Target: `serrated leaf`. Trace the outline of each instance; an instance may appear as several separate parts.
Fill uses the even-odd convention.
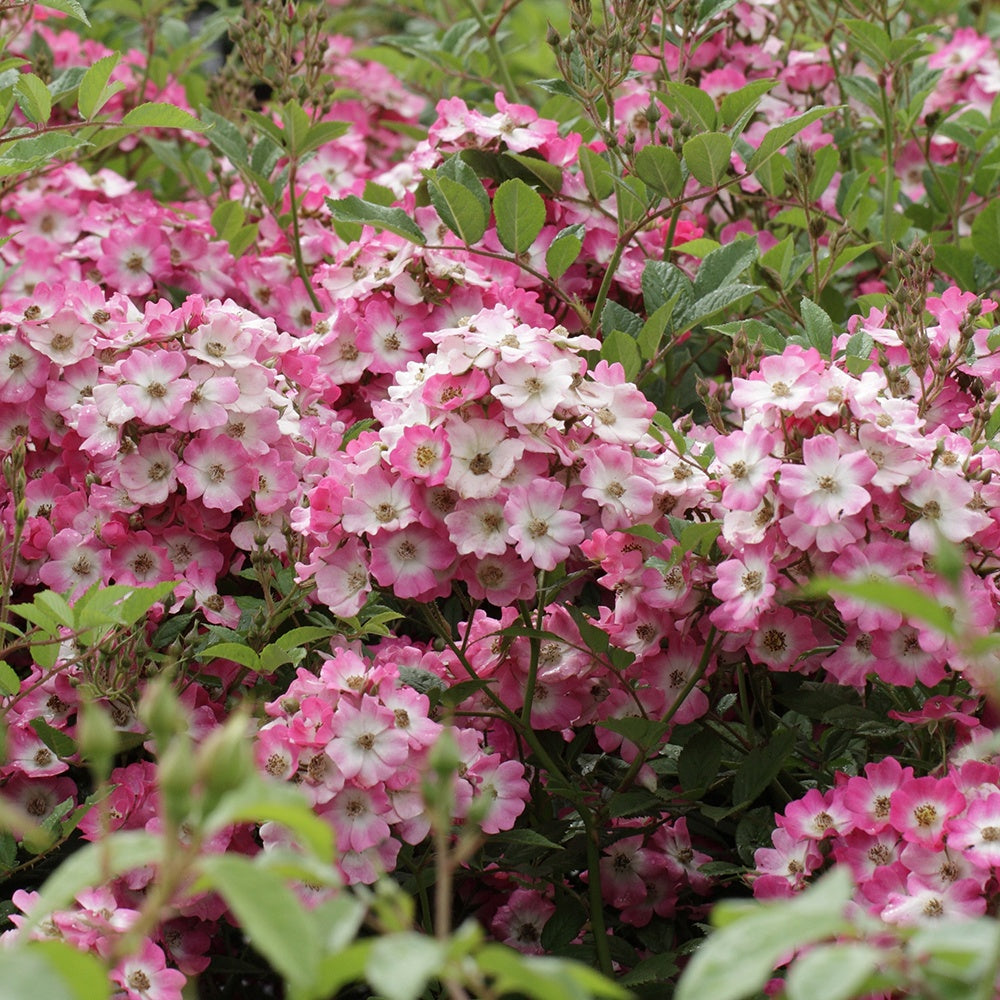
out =
[[[709,253],[703,260],[696,275],[693,288],[693,294],[696,301],[708,293],[731,283],[758,258],[758,243],[754,238],[736,240]]]
[[[461,183],[444,176],[431,174],[427,179],[428,191],[431,202],[441,220],[465,245],[470,246],[478,242],[482,237],[488,223],[488,212],[484,210],[481,201],[467,188]]]
[[[671,319],[674,307],[680,296],[675,297],[655,310],[645,322],[636,337],[641,356],[644,361],[651,361],[656,355],[660,348],[665,333]]]
[[[751,172],[755,172],[769,159],[781,150],[793,138],[811,124],[833,111],[840,110],[840,106],[815,107],[778,125],[771,128],[765,135],[759,146],[752,155],[746,168]]]
[[[614,175],[608,162],[604,157],[585,146],[581,146],[579,153],[579,160],[587,190],[595,201],[602,201],[610,196],[614,189]]]
[[[651,748],[660,742],[670,727],[668,723],[663,723],[658,720],[627,716],[627,717],[606,719],[595,723],[600,728],[607,729],[623,737],[641,748]]]
[[[804,322],[806,338],[809,344],[817,349],[824,357],[829,358],[831,354],[834,331],[834,327],[832,321],[825,311],[807,297],[803,297],[800,306]]]
[[[20,679],[12,667],[5,660],[0,660],[0,696],[9,697],[17,695],[20,691],[21,683]]]
[[[124,81],[109,83],[110,75],[120,60],[120,53],[114,53],[99,59],[88,68],[79,85],[78,98],[78,109],[82,117],[89,120],[100,111],[110,98],[125,87]]]
[[[560,231],[553,239],[546,253],[546,267],[550,277],[555,281],[562,277],[568,269],[578,258],[581,250],[585,227],[581,224],[575,224]]]
[[[711,96],[700,88],[687,84],[672,81],[665,83],[664,92],[654,94],[662,99],[666,106],[696,127],[696,131],[704,133],[711,132],[716,128],[717,116],[715,105]]]
[[[237,127],[226,119],[204,106],[200,106],[199,112],[204,122],[211,127],[206,131],[206,139],[237,168],[247,168],[249,164],[249,149],[243,136]]]
[[[495,193],[493,204],[497,234],[502,245],[512,253],[519,254],[526,252],[541,232],[546,220],[546,206],[540,195],[520,179],[514,178],[502,183]]]
[[[733,283],[708,293],[692,305],[686,312],[683,318],[683,330],[690,329],[723,311],[748,296],[756,292],[759,286],[753,286],[740,283]]]
[[[122,121],[122,125],[132,128],[143,128],[147,127],[172,129],[177,128],[198,132],[206,131],[207,126],[193,115],[175,105],[163,102],[147,102],[127,112]]]
[[[39,165],[65,152],[86,147],[92,144],[78,136],[69,135],[65,133],[50,132],[37,135],[26,135],[4,142],[0,149],[0,175],[8,176],[12,174],[19,173],[33,166]]]
[[[341,199],[333,199],[327,198],[326,203],[334,219],[350,223],[372,226],[377,229],[384,229],[420,245],[424,245],[426,240],[422,231],[410,217],[401,208],[388,208],[384,206],[366,202],[353,194]]]
[[[709,729],[705,728],[696,733],[688,742],[679,755],[677,763],[678,779],[682,792],[687,796],[693,798],[699,795],[711,785],[718,775],[723,753],[723,745],[719,736]]]
[[[219,238],[228,242],[243,225],[245,217],[245,211],[241,203],[235,200],[221,201],[212,213],[210,222]]]
[[[619,330],[614,330],[609,333],[605,334],[600,354],[602,359],[612,363],[619,363],[623,365],[626,381],[633,381],[641,368],[641,359],[635,339],[626,332]]]
[[[640,150],[635,159],[635,170],[637,175],[647,186],[664,195],[674,198],[680,197],[683,192],[684,181],[679,158],[673,150],[662,146],[647,145]]]
[[[642,291],[645,309],[651,315],[668,302],[674,302],[673,315],[678,321],[684,316],[693,298],[693,285],[681,269],[668,262],[651,260],[646,263],[641,280]]]
[[[734,777],[733,790],[733,803],[739,805],[748,803],[757,797],[781,771],[795,744],[795,734],[788,730],[778,728],[770,737],[767,743],[751,750],[737,769]]]
[[[562,188],[562,168],[536,156],[505,151],[499,159],[506,176],[517,177],[529,183],[534,182],[551,194],[558,194]]]
[[[320,121],[310,126],[302,141],[297,155],[303,156],[347,134],[351,128],[351,123],[342,121]]]
[[[29,724],[36,734],[48,748],[60,758],[67,758],[76,753],[77,747],[75,741],[60,730],[53,727],[43,718],[39,716],[31,720]]]
[[[722,124],[731,128],[742,116],[756,108],[763,96],[776,86],[778,80],[756,80],[730,93],[725,94],[722,99],[719,111]]]
[[[199,659],[208,659],[219,658],[232,661],[255,671],[261,670],[260,656],[250,647],[242,643],[226,642],[209,647],[198,654]]]
[[[65,13],[89,26],[91,24],[84,9],[77,0],[37,0],[37,5],[43,7],[59,11]]]
[[[732,151],[732,141],[727,135],[717,132],[706,132],[694,136],[683,144],[683,158],[691,174],[702,184],[709,187],[717,187],[728,173]]]
[[[29,73],[23,73],[18,75],[13,91],[17,103],[23,113],[28,120],[37,124],[47,123],[51,114],[52,104],[52,97],[44,82],[37,75]]]

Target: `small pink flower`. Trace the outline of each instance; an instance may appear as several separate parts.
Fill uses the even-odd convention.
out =
[[[389,454],[389,460],[404,476],[422,481],[428,486],[435,486],[443,483],[451,467],[450,446],[443,427],[432,428],[425,425],[412,425],[405,428],[401,437]]]
[[[404,764],[409,755],[409,742],[406,733],[395,728],[394,714],[369,696],[364,694],[357,709],[342,699],[332,720],[333,737],[327,747],[327,752],[346,779],[355,781],[364,789],[388,778],[396,768]]]
[[[940,848],[943,842],[947,821],[962,812],[966,807],[966,800],[949,778],[938,779],[929,776],[904,780],[891,796],[890,823],[909,842],[922,844],[934,848]]]
[[[206,507],[226,512],[233,511],[246,501],[257,484],[257,475],[246,451],[241,445],[224,435],[217,435],[211,438],[197,437],[185,446],[182,464],[178,467],[177,477],[184,486],[190,499],[201,499]]]
[[[182,990],[187,980],[183,973],[166,967],[166,959],[162,950],[147,938],[138,953],[120,963],[111,973],[111,979],[121,987],[127,1000],[182,1000]]]
[[[553,480],[535,479],[526,486],[513,487],[503,509],[509,525],[509,533],[515,541],[518,554],[542,570],[552,570],[569,555],[572,548],[583,540],[585,534],[579,513],[560,507],[566,492],[562,484]]]

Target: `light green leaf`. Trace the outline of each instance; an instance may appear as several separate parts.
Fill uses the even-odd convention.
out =
[[[494,194],[493,207],[498,238],[503,246],[512,253],[518,254],[526,252],[541,232],[546,220],[546,208],[542,197],[521,179],[513,178],[502,183]]]
[[[273,821],[287,828],[302,846],[312,852],[320,861],[332,861],[334,845],[332,827],[316,815],[301,792],[291,784],[260,778],[244,784],[223,796],[206,821],[207,832],[211,833],[237,823],[248,822],[259,823]]]
[[[79,136],[75,136],[60,132],[50,132],[37,135],[26,135],[4,142],[0,149],[0,176],[9,176],[41,164],[65,152],[92,145]]]
[[[62,941],[33,941],[23,940],[15,947],[0,950],[0,979],[3,995],[10,998],[38,997],[47,1000],[108,1000],[111,985],[104,964],[93,955],[81,951]]]
[[[69,15],[89,26],[91,22],[89,20],[84,9],[77,0],[37,0],[38,6],[60,11]]]
[[[197,132],[205,132],[208,126],[186,111],[172,104],[160,102],[147,102],[127,112],[122,121],[122,125],[132,128],[179,128]]]
[[[683,149],[684,160],[691,174],[702,184],[709,187],[717,187],[728,173],[732,151],[732,141],[727,135],[717,132],[706,132],[694,136],[685,143]]]
[[[219,203],[211,215],[211,223],[218,237],[228,242],[240,229],[243,225],[245,217],[245,211],[242,204],[235,200],[227,200]]]
[[[201,874],[198,885],[218,891],[237,919],[241,928],[253,945],[285,979],[293,983],[311,983],[319,964],[320,952],[317,930],[307,910],[282,878],[255,860],[235,854],[201,856],[198,863]]]
[[[640,150],[635,159],[635,172],[650,189],[673,198],[678,198],[683,192],[684,181],[679,158],[673,150],[662,146],[647,145]]]
[[[445,943],[414,932],[402,932],[380,936],[374,942],[367,962],[365,976],[370,986],[386,1000],[417,1000],[424,991],[429,981],[439,974],[446,960],[447,952]]]
[[[322,121],[314,124],[309,128],[302,142],[298,155],[303,156],[347,134],[351,127],[351,123],[340,121]]]
[[[676,1000],[742,1000],[756,994],[768,980],[779,961],[798,947],[846,932],[849,926],[842,914],[852,892],[850,873],[844,868],[837,867],[798,897],[767,904],[719,905],[713,913],[713,923],[718,918],[720,928],[705,941],[695,953],[682,976],[675,995]]]
[[[333,635],[337,633],[335,629],[315,626],[301,626],[290,630],[275,639],[275,644],[285,650],[289,650],[300,647],[308,643],[328,639]]]
[[[739,119],[756,109],[762,97],[774,87],[778,81],[765,79],[753,81],[733,92],[725,94],[722,99],[720,109],[721,123],[728,128],[732,128]]]
[[[7,697],[17,695],[20,691],[21,681],[17,674],[9,664],[5,660],[0,660],[0,695]]]
[[[21,73],[18,77],[13,90],[15,98],[21,110],[29,121],[39,124],[48,123],[52,107],[52,97],[44,82],[37,75],[29,73]]]
[[[546,253],[546,267],[550,277],[555,281],[562,277],[568,269],[578,259],[582,246],[582,241],[586,231],[582,224],[575,224],[560,231],[553,239]]]
[[[863,988],[867,980],[885,960],[885,953],[876,947],[860,942],[842,942],[833,944],[818,946],[797,958],[790,968],[786,981],[787,1000],[849,1000],[869,991]]]
[[[31,720],[29,724],[36,734],[48,748],[60,758],[70,757],[76,752],[77,748],[75,741],[61,730],[51,726],[43,717],[39,716]]]
[[[401,208],[391,208],[363,201],[354,194],[342,199],[327,199],[326,202],[334,220],[365,225],[378,229],[384,229],[420,245],[424,245],[426,241],[423,232],[409,216]]]
[[[163,845],[160,838],[147,831],[116,831],[98,842],[91,842],[79,847],[65,859],[46,881],[21,931],[26,936],[42,922],[43,918],[55,910],[64,908],[71,903],[77,893],[86,888],[102,884],[109,878],[159,861],[163,852]]]
[[[824,576],[811,581],[802,589],[805,597],[819,597],[838,593],[855,598],[870,605],[896,610],[909,619],[927,624],[949,637],[956,637],[955,627],[951,613],[933,597],[918,587],[885,579],[853,580]]]
[[[97,114],[114,94],[125,88],[125,83],[120,81],[109,83],[110,75],[120,60],[120,53],[114,53],[99,59],[88,68],[79,85],[78,100],[78,107],[81,117],[90,120]]]
[[[259,671],[261,667],[260,657],[252,648],[245,644],[236,642],[226,642],[213,645],[201,651],[198,655],[199,659],[208,659],[219,658],[229,660],[255,671]]]

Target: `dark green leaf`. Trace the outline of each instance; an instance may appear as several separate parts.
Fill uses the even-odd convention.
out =
[[[495,193],[493,204],[498,238],[503,246],[512,253],[518,254],[526,252],[541,232],[546,220],[546,206],[540,195],[520,179],[514,178],[502,183]]]
[[[993,268],[1000,271],[1000,201],[993,199],[974,217],[971,232],[973,249]]]
[[[500,157],[505,175],[512,177],[518,177],[526,182],[536,184],[549,193],[556,194],[562,190],[562,168],[536,156],[505,151]]]
[[[346,222],[371,226],[377,229],[386,229],[419,245],[424,245],[426,241],[423,233],[413,220],[401,208],[391,208],[363,201],[355,195],[350,195],[342,199],[327,199],[327,205],[334,219]]]
[[[428,190],[431,202],[443,223],[467,246],[474,244],[482,238],[488,223],[488,210],[484,210],[482,201],[463,184],[439,174],[429,174],[427,180]]]
[[[714,102],[709,94],[697,87],[687,84],[672,81],[666,83],[664,93],[654,93],[673,111],[696,127],[696,131],[703,133],[711,132],[716,128],[717,116]]]
[[[816,107],[789,119],[769,130],[747,164],[747,169],[752,172],[756,171],[769,159],[777,153],[798,134],[809,125],[835,110],[839,107]]]
[[[31,720],[29,724],[45,745],[60,758],[67,758],[73,755],[77,749],[75,741],[64,732],[51,726],[45,719],[39,716]]]
[[[804,296],[801,301],[801,309],[804,322],[806,338],[809,344],[817,349],[824,357],[829,358],[831,354],[834,331],[834,327],[830,318],[823,309]]]
[[[719,736],[707,727],[697,732],[681,751],[677,761],[678,779],[682,791],[688,798],[695,798],[701,795],[715,780],[718,774],[723,754],[723,745]]]
[[[703,260],[698,269],[693,288],[694,300],[699,300],[708,293],[731,283],[758,258],[758,245],[754,238],[736,240],[709,253]]]
[[[788,756],[795,744],[795,734],[789,730],[778,729],[771,735],[766,744],[756,747],[749,752],[737,770],[734,779],[733,798],[734,804],[744,804],[752,801],[766,788],[782,769]]]
[[[674,302],[673,315],[679,320],[685,316],[693,298],[693,286],[682,270],[669,262],[650,260],[646,265],[643,271],[641,282],[644,303],[647,313],[652,314],[667,303]]]

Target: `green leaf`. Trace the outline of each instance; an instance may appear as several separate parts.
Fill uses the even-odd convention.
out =
[[[471,246],[481,239],[488,223],[488,211],[484,209],[480,199],[475,195],[462,183],[441,175],[432,173],[427,177],[428,190],[431,202],[443,223],[467,246]]]
[[[78,892],[88,887],[104,884],[106,880],[134,869],[158,862],[163,854],[163,845],[160,838],[143,830],[114,832],[98,842],[91,842],[79,847],[64,859],[43,885],[39,897],[34,904],[22,930],[26,936],[42,922],[43,918],[55,910],[64,908],[70,904]]]
[[[902,613],[906,618],[929,625],[948,637],[957,637],[951,612],[933,597],[918,587],[896,582],[885,578],[857,580],[841,579],[834,577],[818,577],[807,584],[802,590],[805,597],[819,597],[840,593],[877,607],[888,608]]]
[[[600,354],[601,358],[611,363],[621,363],[624,369],[626,381],[633,381],[641,367],[641,359],[635,339],[626,332],[619,330],[614,330],[605,334]]]
[[[581,146],[579,152],[579,161],[587,189],[596,202],[602,201],[610,196],[614,188],[614,175],[606,158],[585,146]]]
[[[673,303],[673,313],[679,320],[685,315],[693,299],[693,285],[681,269],[669,262],[652,260],[647,262],[642,274],[641,283],[645,309],[651,315],[667,303]]]
[[[120,60],[120,53],[114,53],[99,59],[88,68],[79,85],[78,98],[78,110],[84,119],[92,119],[103,107],[109,99],[125,87],[125,83],[121,81],[109,83],[110,75]]]
[[[494,194],[493,205],[497,234],[502,245],[512,253],[519,254],[526,252],[541,232],[546,220],[546,208],[542,197],[521,179],[513,178],[502,183]]]
[[[832,321],[825,311],[807,297],[803,297],[801,301],[801,309],[804,322],[806,338],[809,344],[817,349],[826,359],[831,356],[834,333],[834,326]]]
[[[642,330],[643,322],[641,317],[615,302],[607,302],[601,316],[601,329],[606,334],[616,330],[624,331],[634,338]]]
[[[21,683],[20,679],[17,674],[9,664],[5,660],[0,660],[0,695],[7,697],[11,697],[19,694]]]
[[[717,132],[706,132],[694,136],[684,143],[683,150],[684,161],[692,175],[702,184],[709,187],[717,187],[728,173],[732,151],[732,141],[727,135]]]
[[[683,192],[684,181],[679,158],[673,150],[662,146],[647,145],[640,150],[635,159],[635,171],[639,178],[649,187],[655,191],[673,198],[679,198]]]
[[[47,123],[51,114],[52,106],[52,97],[44,82],[37,75],[29,73],[21,73],[12,89],[18,105],[28,120],[37,124]]]
[[[764,80],[753,81],[733,92],[724,95],[722,99],[719,114],[723,125],[730,128],[742,117],[756,108],[763,96],[776,86],[778,80]]]
[[[713,913],[713,920],[721,927],[705,941],[695,953],[682,975],[674,1000],[742,1000],[758,993],[770,977],[778,962],[797,948],[845,932],[849,926],[842,913],[852,893],[850,874],[846,868],[837,867],[798,897],[769,904],[720,904]]]
[[[491,842],[502,843],[521,846],[525,846],[547,850],[566,850],[563,846],[551,840],[535,830],[528,828],[518,828],[496,834],[491,837]]]
[[[234,854],[200,856],[198,864],[201,874],[198,884],[218,892],[235,915],[243,932],[257,951],[286,979],[293,983],[310,983],[319,965],[320,945],[316,928],[308,912],[282,878],[254,859]]]
[[[669,725],[654,719],[647,719],[639,717],[626,716],[619,718],[611,718],[595,723],[599,727],[612,731],[628,740],[640,748],[651,748],[659,743],[669,729]]]
[[[708,293],[687,309],[683,317],[683,328],[677,332],[683,332],[713,317],[756,292],[759,286],[753,286],[740,283],[731,283]]]
[[[1000,270],[1000,201],[992,198],[985,208],[977,214],[972,224],[971,234],[973,249],[994,269]]]
[[[65,152],[92,145],[79,136],[75,136],[59,132],[50,132],[37,135],[27,135],[6,141],[0,147],[0,175],[6,176],[21,172],[33,166],[39,165]]]
[[[663,338],[671,319],[676,300],[672,299],[655,310],[643,325],[636,337],[641,356],[644,361],[651,361],[659,351]]]
[[[790,967],[786,981],[787,1000],[848,1000],[869,991],[863,988],[867,980],[885,960],[885,953],[874,946],[854,941],[818,946],[797,958]]]
[[[332,859],[334,850],[333,833],[331,826],[316,815],[301,792],[293,785],[256,776],[254,780],[247,782],[223,796],[206,821],[207,832],[214,832],[234,824],[247,822],[260,823],[268,821],[279,823],[291,832],[300,844],[321,861],[328,862]]]
[[[225,642],[208,647],[198,653],[199,659],[208,659],[219,658],[229,660],[255,671],[259,671],[261,667],[260,657],[257,652],[246,644],[234,642]]]
[[[666,83],[664,93],[653,93],[662,99],[668,108],[695,126],[697,131],[703,133],[711,132],[716,128],[717,118],[715,105],[711,96],[697,87],[687,84],[672,81]]]
[[[539,186],[552,194],[558,194],[562,188],[562,168],[536,156],[514,153],[507,151],[501,155],[500,160],[504,173],[512,177],[517,177],[530,183],[534,181]]]
[[[841,106],[827,107],[823,106],[811,109],[799,115],[786,120],[782,124],[772,128],[768,131],[747,164],[747,169],[751,172],[755,172],[768,160],[782,149],[788,142],[812,123],[835,110],[839,110]]]
[[[77,748],[75,741],[64,732],[51,726],[45,719],[40,716],[31,720],[29,724],[36,734],[48,748],[60,758],[66,758],[71,756],[76,752]]]
[[[242,204],[235,200],[227,200],[219,203],[211,215],[211,223],[219,238],[228,242],[242,227],[245,219],[245,211]]]
[[[333,635],[337,634],[337,630],[332,628],[315,626],[301,626],[290,630],[275,639],[275,644],[285,650],[301,647],[308,643],[328,639]]]
[[[733,800],[734,804],[746,804],[762,793],[782,769],[795,743],[795,733],[786,729],[777,729],[771,736],[766,744],[756,747],[749,752],[734,775]]]
[[[866,20],[851,18],[846,18],[841,21],[851,34],[853,42],[863,54],[867,56],[869,64],[881,70],[891,61],[890,50],[891,39],[887,32],[877,25]]]
[[[132,128],[143,128],[147,127],[172,129],[177,128],[198,132],[206,131],[207,125],[186,111],[172,104],[160,102],[147,102],[127,112],[122,121],[122,125]]]
[[[91,22],[89,20],[84,9],[77,0],[37,0],[38,6],[60,11],[80,21],[89,26]]]
[[[578,258],[582,247],[582,241],[585,234],[585,227],[581,224],[575,224],[561,230],[553,239],[546,253],[546,267],[551,279],[557,281]]]
[[[25,941],[19,941],[17,948],[7,948],[0,951],[0,980],[3,994],[10,998],[38,997],[47,1000],[106,1000],[110,995],[110,982],[104,964],[93,955],[79,950],[62,941]]]
[[[418,1000],[430,980],[439,974],[447,958],[446,943],[414,932],[401,932],[393,934],[385,934],[376,939],[370,953],[365,974],[368,983],[386,1000]]]
[[[693,288],[694,298],[699,300],[708,293],[731,283],[758,258],[758,243],[754,238],[736,240],[709,253],[703,260],[698,269]]]
[[[677,763],[678,771],[678,778],[682,792],[688,797],[693,799],[698,797],[716,780],[722,760],[723,745],[719,736],[707,727],[698,731],[688,742],[679,755]]]
[[[345,135],[350,131],[351,123],[342,121],[320,121],[310,126],[302,140],[298,155],[303,156]]]
[[[424,245],[426,240],[422,231],[410,217],[401,208],[388,208],[384,206],[364,201],[355,195],[350,195],[342,199],[333,199],[327,198],[326,202],[333,218],[340,221],[370,226],[374,228],[388,230],[419,245]]]
[[[204,123],[209,126],[206,133],[206,137],[212,145],[230,161],[235,168],[246,170],[249,166],[249,152],[245,139],[237,127],[226,119],[204,106],[200,106],[199,112]]]

